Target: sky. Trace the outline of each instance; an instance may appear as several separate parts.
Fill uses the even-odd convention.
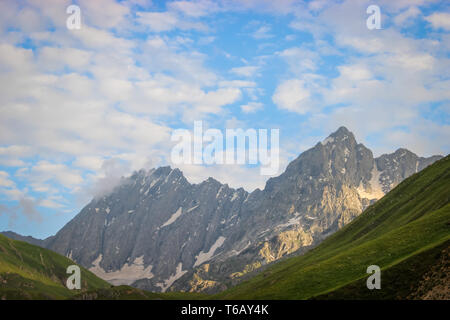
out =
[[[94,197],[109,191],[124,176],[142,168],[148,169],[165,165],[179,167],[191,183],[198,183],[210,176],[233,187],[243,187],[249,191],[263,187],[268,176],[261,175],[258,165],[173,165],[170,155],[174,144],[170,135],[177,129],[193,130],[194,121],[202,121],[205,128],[279,129],[280,174],[290,161],[341,126],[345,126],[377,156],[404,147],[421,156],[446,155],[450,149],[450,3],[446,1],[420,0],[373,1],[219,0],[169,1],[115,0],[1,0],[0,5],[0,229],[43,238],[54,234],[71,219]],[[377,4],[381,14],[381,29],[369,29],[367,7]],[[80,29],[68,29],[67,22],[73,12],[66,9],[72,4],[80,8]]]

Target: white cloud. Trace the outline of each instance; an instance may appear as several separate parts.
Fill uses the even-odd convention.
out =
[[[9,157],[7,156],[16,157],[25,157],[31,155],[33,151],[31,147],[30,146],[22,145],[9,145],[11,146],[4,147],[0,147],[0,156],[4,156]]]
[[[338,69],[342,77],[344,77],[350,81],[359,81],[371,79],[373,77],[371,73],[366,67],[362,66],[354,65],[350,65],[352,66],[339,66]]]
[[[42,207],[54,209],[60,209],[65,207],[63,204],[59,203],[56,201],[49,199],[44,199],[40,201],[39,202],[39,206]]]
[[[17,20],[21,26],[23,31],[27,32],[39,30],[43,30],[45,26],[45,22],[44,21],[37,11],[37,10],[32,9],[26,7],[21,9],[18,13],[16,17]]]
[[[326,4],[329,3],[327,0],[314,0],[308,3],[308,8],[313,11],[319,11],[328,5]]]
[[[158,81],[162,80],[166,82],[169,80],[173,83],[182,81],[186,81],[188,84],[211,85],[215,84],[218,79],[216,74],[204,67],[204,63],[207,56],[195,50],[181,50],[168,39],[160,36],[149,37],[141,49],[146,53],[135,58],[146,68],[156,73],[164,73],[169,72],[175,77],[159,76]]]
[[[191,29],[199,31],[207,31],[208,28],[203,23],[186,21],[179,17],[177,13],[170,11],[164,12],[137,12],[136,14],[138,18],[137,21],[141,24],[148,27],[151,31],[160,32],[169,31],[174,29],[189,30]]]
[[[0,70],[3,72],[9,72],[14,71],[15,73],[19,73],[26,72],[33,69],[33,55],[32,50],[19,48],[9,44],[3,43],[0,46]]]
[[[395,24],[399,26],[404,27],[408,25],[408,21],[420,15],[421,15],[421,13],[420,9],[414,6],[412,6],[402,12],[396,16],[395,16],[394,20]]]
[[[251,34],[253,38],[258,39],[265,39],[273,37],[273,34],[271,34],[271,27],[269,26],[261,26]]]
[[[224,5],[227,10],[232,11],[255,11],[261,13],[267,13],[275,15],[282,15],[291,13],[299,9],[303,9],[304,5],[303,1],[293,0],[279,0],[275,1],[271,0],[228,0],[229,1],[224,1]]]
[[[425,17],[425,20],[429,22],[435,29],[443,29],[447,31],[450,31],[450,13],[441,12],[437,12]]]
[[[77,167],[94,171],[98,170],[102,167],[103,161],[104,160],[100,157],[96,156],[80,156],[76,158],[76,159],[72,164]]]
[[[82,22],[87,23],[91,26],[94,26],[102,28],[109,28],[116,27],[120,24],[123,23],[130,10],[127,6],[121,4],[113,0],[79,0],[79,4],[81,9],[81,14],[83,18]]]
[[[75,32],[69,32],[70,38],[75,39],[80,41],[82,45],[89,49],[100,50],[106,53],[106,50],[110,50],[110,52],[127,52],[135,46],[135,42],[134,44],[133,41],[120,37],[115,36],[111,33],[107,31],[100,29],[95,28],[88,26],[84,26],[80,29]],[[51,33],[47,33],[47,37],[51,42],[53,34]]]
[[[58,183],[67,188],[72,188],[76,186],[81,184],[83,180],[82,176],[75,170],[70,168],[64,164],[56,163],[52,163],[48,161],[40,161],[29,169],[21,172],[20,176],[28,179],[29,181],[37,183],[44,183],[50,181],[54,181]]]
[[[305,48],[294,47],[286,49],[281,52],[277,53],[277,55],[284,59],[288,64],[291,72],[295,74],[301,74],[307,71],[313,71],[317,69],[317,65],[319,60],[319,56],[317,53]]]
[[[47,71],[60,70],[64,69],[66,66],[70,68],[77,69],[81,69],[89,64],[91,55],[91,53],[83,50],[79,50],[75,48],[62,48],[48,47],[44,47],[39,50],[38,64],[40,68]]]
[[[263,108],[263,104],[259,102],[250,102],[246,104],[241,106],[241,108],[242,112],[247,113],[253,113]]]
[[[205,16],[211,13],[216,12],[220,9],[218,3],[213,1],[205,0],[198,0],[196,1],[173,1],[168,3],[167,6],[172,9],[179,11],[188,16],[197,18]]]
[[[9,175],[8,173],[4,171],[0,171],[0,187],[14,187],[15,185],[15,184],[11,179],[10,181]]]
[[[220,87],[228,87],[247,88],[252,88],[256,87],[256,82],[243,80],[233,80],[229,81],[220,81],[219,84]]]
[[[291,79],[283,82],[278,85],[272,98],[273,102],[277,105],[278,108],[283,109],[301,114],[304,114],[311,111],[311,105],[309,100],[310,94],[309,90],[305,87],[305,83],[303,80],[295,79]]]
[[[207,113],[217,113],[221,111],[221,107],[225,105],[231,104],[237,101],[241,98],[242,94],[239,88],[221,88],[217,90],[203,94],[199,98],[201,99],[197,103],[195,110]]]
[[[235,67],[230,70],[230,72],[240,76],[249,77],[253,77],[253,76],[257,75],[259,68],[258,66],[244,66],[242,67]]]

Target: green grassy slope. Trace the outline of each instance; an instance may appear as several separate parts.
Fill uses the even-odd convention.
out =
[[[449,257],[450,241],[447,241],[442,244],[423,251],[408,258],[382,271],[382,290],[368,290],[366,286],[366,277],[354,281],[333,291],[317,296],[314,299],[378,299],[449,299],[450,290],[449,286],[450,282],[450,261]]]
[[[409,268],[420,254],[426,260],[442,248],[448,247],[450,238],[450,155],[405,180],[384,197],[370,207],[351,223],[325,240],[322,244],[302,256],[292,258],[274,265],[248,281],[215,296],[218,299],[295,299],[326,298],[399,298],[398,292],[402,291],[406,295],[406,288],[411,288],[412,284],[420,274],[402,277],[403,282],[389,280],[397,279],[395,269],[408,273]],[[365,282],[368,276],[365,271],[369,265],[377,265],[381,268],[382,290],[367,290]]]
[[[0,299],[14,300],[19,299],[68,299],[91,300],[136,300],[173,299],[201,299],[207,297],[201,294],[175,293],[154,293],[126,286],[112,286],[81,266],[81,290],[70,290],[66,288],[66,280],[70,275],[66,273],[67,267],[76,263],[69,259],[52,251],[21,241],[13,240],[0,234]]]
[[[80,291],[66,289],[66,281],[69,276],[66,272],[68,266],[75,264],[72,260],[46,249],[20,241],[13,240],[0,234],[0,298],[11,299],[62,299],[70,297]],[[99,278],[84,268],[80,267],[81,271],[81,290],[90,290],[101,288],[109,288],[110,284]]]

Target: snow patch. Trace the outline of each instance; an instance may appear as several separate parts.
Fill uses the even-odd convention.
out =
[[[195,206],[187,210],[186,213],[190,212],[194,210],[198,207],[200,206],[198,205]]]
[[[100,263],[102,260],[102,254],[100,254],[94,262],[93,260],[93,267],[89,268],[89,270],[99,277],[108,282],[114,285],[129,285],[139,279],[151,279],[154,275],[151,273],[152,265],[149,265],[146,269],[144,266],[144,256],[137,257],[132,263],[125,263],[120,270],[109,272],[106,271],[100,267]]]
[[[204,253],[202,250],[196,257],[196,261],[194,265],[194,267],[195,267],[209,260],[213,257],[215,251],[221,246],[222,246],[226,238],[222,236],[220,236],[211,247],[208,252]]]
[[[371,179],[369,182],[370,188],[369,190],[365,189],[361,181],[360,184],[356,190],[361,198],[366,198],[370,200],[375,199],[379,199],[384,196],[384,192],[382,190],[382,186],[380,183],[380,177],[381,173],[377,168],[375,163],[371,173]]]
[[[169,278],[162,283],[157,283],[156,286],[160,287],[162,290],[162,292],[165,292],[175,281],[183,276],[187,271],[188,270],[183,271],[182,268],[182,263],[180,262],[177,267],[176,270],[175,274],[170,276]]]
[[[300,216],[296,216],[296,217],[290,219],[285,223],[277,225],[277,228],[285,228],[292,225],[299,225],[301,217]]]
[[[182,213],[182,207],[181,207],[169,218],[170,219],[166,221],[161,227],[161,228],[169,225],[176,221],[178,217],[180,217]]]
[[[247,241],[249,242],[242,248],[243,249],[237,250],[234,249],[229,252],[228,257],[238,256],[236,255],[238,255],[246,249],[251,245],[251,241]]]
[[[166,177],[164,181],[164,183],[167,183],[170,177],[175,170],[173,169],[171,169],[171,170],[167,176]]]

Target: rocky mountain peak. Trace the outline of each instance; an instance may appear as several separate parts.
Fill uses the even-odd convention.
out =
[[[347,145],[352,147],[356,145],[356,140],[354,134],[345,127],[341,126],[338,130],[331,134],[324,140],[321,143],[323,146],[341,144]]]
[[[354,134],[344,126],[341,126],[334,132],[329,135],[330,136],[338,138],[339,137],[345,138],[346,136],[355,139]]]

